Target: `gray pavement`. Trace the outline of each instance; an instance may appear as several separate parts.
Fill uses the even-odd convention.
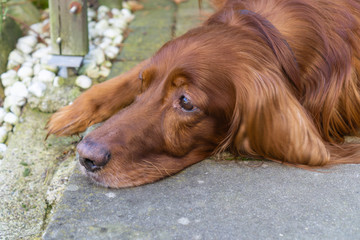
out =
[[[293,168],[269,162],[247,161],[224,161],[206,160],[189,168],[174,176],[149,185],[133,188],[116,190],[104,188],[95,185],[76,170],[72,176],[60,203],[56,205],[56,210],[43,236],[44,240],[57,239],[360,239],[360,165],[347,165],[335,167],[322,173]],[[196,0],[191,0],[178,6],[167,0],[143,0],[146,9],[136,13],[137,17],[130,26],[133,30],[125,43],[124,50],[120,56],[119,61],[113,65],[112,76],[127,70],[137,62],[148,57],[173,36],[181,34],[198,23],[200,18],[198,14]]]
[[[325,173],[314,172],[280,165],[275,163],[265,162],[259,167],[259,162],[241,162],[206,160],[189,168],[177,175],[152,184],[134,188],[115,190],[96,186],[84,176],[78,173],[73,175],[62,200],[44,236],[45,240],[56,239],[360,239],[360,165],[349,165],[333,168]]]

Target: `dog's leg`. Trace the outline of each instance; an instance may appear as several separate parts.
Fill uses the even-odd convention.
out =
[[[80,96],[72,104],[62,108],[52,115],[46,127],[48,130],[48,135],[53,134],[60,136],[71,135],[85,131],[87,127],[96,123],[104,121],[121,109],[129,105],[140,92],[141,82],[139,79],[139,73],[143,67],[147,64],[148,60],[145,60],[128,72],[100,84],[95,85]]]

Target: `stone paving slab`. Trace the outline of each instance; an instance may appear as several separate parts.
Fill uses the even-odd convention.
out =
[[[213,11],[211,7],[210,6],[208,1],[202,1],[201,7],[201,11],[199,8],[199,4],[198,1],[196,1],[190,0],[192,1],[187,1],[182,3],[178,8],[176,14],[176,25],[175,36],[179,36],[185,33],[190,29],[201,25],[202,22],[207,19],[207,18]]]
[[[266,162],[259,167],[259,162],[243,162],[206,160],[189,168],[177,175],[160,181],[156,183],[134,188],[117,190],[103,188],[96,186],[86,177],[78,173],[73,176],[55,215],[44,236],[44,240],[59,239],[360,239],[360,165],[349,165],[333,168],[326,173],[321,173],[283,166],[275,163]]]
[[[140,61],[145,59],[149,57],[154,54],[156,50],[160,48],[163,44],[171,39],[171,35],[170,28],[166,30],[161,29],[153,27],[139,27],[131,33],[128,39],[124,43],[124,47],[121,53],[118,58],[119,60],[132,61]]]

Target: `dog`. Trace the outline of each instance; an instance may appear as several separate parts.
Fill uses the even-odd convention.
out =
[[[175,173],[212,155],[226,150],[236,155],[254,157],[306,168],[345,164],[360,163],[359,144],[344,142],[345,136],[350,135],[359,136],[360,116],[360,2],[356,0],[230,0],[217,2],[219,9],[200,26],[166,43],[150,58],[140,63],[128,72],[93,87],[85,92],[70,105],[62,108],[51,117],[47,125],[48,133],[60,136],[72,135],[86,130],[90,125],[104,121],[102,125],[84,138],[77,146],[81,166],[89,177],[103,186],[114,188],[131,187],[153,182]]]

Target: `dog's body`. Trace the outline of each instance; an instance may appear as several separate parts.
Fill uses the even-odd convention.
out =
[[[175,173],[188,166],[200,161],[218,151],[229,150],[236,154],[254,156],[301,166],[319,166],[342,163],[360,163],[359,145],[343,143],[345,135],[357,135],[360,125],[360,3],[356,0],[230,0],[218,2],[220,9],[201,26],[166,44],[151,58],[141,63],[127,73],[93,87],[80,96],[72,105],[63,108],[53,115],[48,124],[49,134],[70,135],[83,131],[90,125],[108,119],[102,126],[91,133],[78,145],[80,161],[92,178],[103,185],[113,187],[133,186],[151,182]]]

